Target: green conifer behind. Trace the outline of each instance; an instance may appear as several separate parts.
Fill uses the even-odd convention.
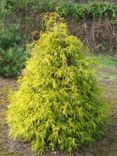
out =
[[[103,136],[104,132],[106,116],[105,113],[105,106],[103,102],[100,97],[99,89],[96,81],[94,72],[92,68],[92,65],[87,55],[87,50],[80,41],[76,37],[69,35],[66,24],[60,22],[59,24],[55,24],[55,26],[48,31],[41,34],[41,38],[33,43],[32,48],[32,56],[28,61],[26,65],[25,74],[19,80],[19,89],[13,93],[10,97],[10,104],[8,110],[8,114],[7,119],[10,129],[10,134],[14,139],[18,138],[22,138],[31,142],[33,150],[40,152],[44,152],[48,150],[57,150],[55,149],[64,150],[70,152],[74,150],[77,150],[80,145],[93,141]]]

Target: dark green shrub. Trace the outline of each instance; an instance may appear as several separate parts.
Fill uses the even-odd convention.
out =
[[[55,149],[64,150],[70,152],[77,149],[81,145],[93,141],[100,138],[104,135],[105,123],[106,116],[105,113],[105,106],[103,102],[100,97],[99,89],[95,79],[94,72],[90,61],[87,56],[87,50],[83,45],[76,37],[70,36],[68,32],[65,24],[61,23],[62,24],[55,24],[54,28],[42,34],[40,39],[32,44],[32,57],[28,61],[26,67],[24,76],[20,80],[20,85],[19,89],[11,94],[10,99],[9,97],[10,102],[7,119],[8,123],[10,127],[10,135],[15,139],[20,137],[31,142],[33,149],[40,153],[49,150],[57,150]]]
[[[20,35],[17,31],[17,27],[15,26],[14,25],[11,29],[7,29],[7,28],[1,30],[0,33],[0,48],[4,49],[5,50],[11,47],[15,47],[13,46],[18,45],[20,46],[22,41],[22,37]]]
[[[0,48],[0,74],[7,77],[10,76],[15,76],[19,75],[24,67],[24,63],[26,59],[25,48],[21,47],[13,46],[15,47],[12,47],[6,50],[4,50]]]
[[[22,38],[18,33],[15,27],[14,26],[11,30],[5,29],[1,30],[0,35],[0,74],[4,76],[15,76],[19,74],[23,68],[24,67],[24,63],[26,59],[26,54],[27,56],[26,52],[25,47],[22,46]]]

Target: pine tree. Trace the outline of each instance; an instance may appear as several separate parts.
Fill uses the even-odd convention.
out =
[[[70,152],[77,150],[80,145],[96,140],[103,136],[104,132],[106,117],[105,105],[100,96],[99,88],[95,78],[93,67],[87,53],[87,50],[81,42],[76,37],[69,35],[66,24],[61,22],[56,24],[50,29],[44,33],[42,33],[40,39],[33,42],[32,47],[32,56],[27,62],[24,76],[19,78],[19,88],[11,94],[9,99],[10,103],[8,110],[8,114],[7,119],[10,129],[10,134],[14,139],[18,138],[22,138],[31,142],[33,150],[40,152],[44,152],[48,150],[64,150]]]

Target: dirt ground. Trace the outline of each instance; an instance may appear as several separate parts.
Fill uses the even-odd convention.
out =
[[[78,151],[80,152],[75,152],[71,155],[74,156],[117,156],[117,69],[112,70],[108,68],[102,68],[97,70],[98,75],[100,84],[103,86],[104,90],[104,97],[108,103],[109,107],[111,108],[109,114],[109,123],[107,129],[107,133],[105,137],[101,140],[87,146],[83,147]],[[8,93],[9,88],[14,88],[16,85],[16,79],[12,79],[4,78],[0,77],[0,156],[41,156],[31,151],[31,149],[30,144],[17,141],[13,141],[8,135],[9,131],[8,125],[6,123],[6,113],[8,105],[7,95]],[[66,153],[62,153],[55,151],[56,152],[51,152],[44,155],[45,156],[68,156],[70,155]]]

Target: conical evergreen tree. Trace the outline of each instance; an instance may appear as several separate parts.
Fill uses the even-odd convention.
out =
[[[99,89],[97,85],[91,63],[87,56],[87,50],[83,45],[76,37],[69,35],[66,24],[60,22],[48,31],[41,34],[41,38],[33,43],[32,50],[32,55],[26,64],[25,75],[20,78],[19,83],[19,89],[13,93],[10,97],[10,104],[8,110],[8,115],[7,120],[10,127],[10,133],[15,139],[20,137],[31,142],[33,149],[39,152],[43,152],[47,150],[57,150],[55,149],[64,150],[70,152],[77,149],[79,145],[93,141],[100,137],[104,134],[105,116],[105,106],[103,102],[100,97]]]

